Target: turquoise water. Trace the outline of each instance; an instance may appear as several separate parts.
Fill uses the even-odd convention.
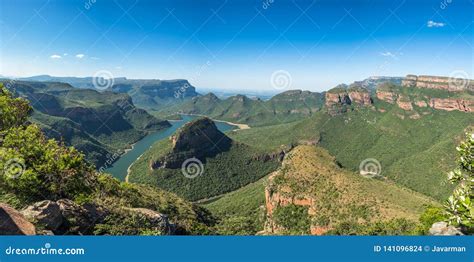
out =
[[[172,126],[165,130],[162,130],[148,135],[139,141],[135,144],[133,149],[122,155],[117,161],[113,163],[113,166],[104,170],[104,172],[111,174],[115,177],[123,181],[127,174],[127,169],[133,162],[156,142],[163,139],[167,138],[173,134],[180,127],[198,117],[196,116],[182,115],[182,120],[176,121],[169,121]],[[221,122],[215,122],[218,129],[223,132],[231,130],[237,127]]]

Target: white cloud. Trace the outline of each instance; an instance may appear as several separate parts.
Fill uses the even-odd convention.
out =
[[[63,56],[68,56],[68,53],[64,53]]]
[[[440,22],[436,22],[431,20],[427,22],[427,26],[431,28],[432,27],[444,27],[445,25],[445,23]]]
[[[389,52],[383,52],[379,54],[386,57],[390,57],[395,58],[396,57],[393,53]]]
[[[76,54],[76,58],[77,58],[81,59],[85,57],[85,55],[83,54]]]
[[[62,57],[60,55],[54,54],[49,57],[52,59],[61,59]]]

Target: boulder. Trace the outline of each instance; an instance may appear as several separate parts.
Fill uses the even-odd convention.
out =
[[[60,227],[63,222],[63,217],[60,211],[59,205],[52,201],[48,200],[44,200],[33,204],[24,209],[21,213],[27,218],[34,223],[43,227],[48,230],[56,230]]]
[[[78,235],[91,234],[97,221],[95,221],[88,210],[82,206],[79,205],[68,199],[61,199],[56,202],[59,205],[60,211],[65,220],[62,226],[60,234],[69,234]]]
[[[452,226],[445,222],[437,222],[436,224],[435,222],[429,230],[429,234],[431,235],[440,236],[449,236],[460,235],[464,235],[460,230],[453,226]]]
[[[169,222],[168,216],[152,210],[144,208],[127,208],[128,211],[132,213],[143,215],[152,225],[152,229],[160,231],[163,235],[170,235],[174,234],[176,228],[175,225]]]
[[[35,226],[31,223],[18,211],[14,209],[8,205],[0,203],[0,235],[35,235],[36,231]]]

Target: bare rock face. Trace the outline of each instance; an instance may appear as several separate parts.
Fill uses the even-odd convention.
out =
[[[452,111],[456,110],[464,112],[474,112],[474,101],[467,100],[461,99],[453,99],[445,98],[447,99],[439,98],[434,98],[430,100],[430,107],[437,109],[448,111]]]
[[[419,76],[413,75],[407,75],[403,81],[402,79],[402,86],[407,87],[411,87],[433,89],[439,89],[451,91],[462,91],[467,89],[474,90],[474,81],[469,79],[455,78],[435,76],[429,76],[423,75]]]
[[[149,209],[143,208],[127,208],[128,211],[134,213],[142,215],[152,224],[152,229],[155,230],[159,231],[164,235],[170,235],[174,234],[176,229],[175,225],[169,222],[168,216]]]
[[[413,110],[413,107],[411,101],[410,102],[409,98],[403,96],[399,96],[397,100],[397,104],[400,108],[404,110],[409,111]]]
[[[292,205],[301,206],[305,206],[309,207],[308,211],[308,215],[313,215],[316,213],[312,207],[315,201],[311,198],[305,197],[299,198],[287,197],[279,192],[273,191],[271,184],[275,176],[278,175],[278,171],[276,171],[268,178],[269,184],[265,188],[265,200],[266,214],[267,218],[264,231],[269,234],[279,234],[283,229],[273,221],[273,213],[275,208],[285,206]],[[311,228],[310,231],[312,235],[321,235],[325,233],[329,228],[319,228]]]
[[[34,225],[30,222],[18,211],[6,204],[0,203],[0,235],[36,235],[36,229]]]
[[[60,234],[66,234],[81,235],[92,234],[93,227],[96,223],[100,222],[98,218],[92,217],[89,211],[84,207],[79,205],[68,199],[61,199],[56,202],[59,206],[61,213],[64,218],[64,223],[62,224]]]
[[[347,88],[345,87],[337,87],[325,93],[325,105],[331,115],[332,114],[338,113],[346,111],[345,107],[352,105],[363,106],[367,106],[372,105],[373,101],[368,90],[360,87],[351,87]]]
[[[38,225],[40,225],[47,230],[52,230],[52,231],[56,230],[60,227],[63,222],[63,217],[60,209],[58,204],[52,201],[48,200],[43,200],[45,201],[38,202],[34,204],[29,206],[22,211],[22,213],[28,220],[32,221]]]
[[[447,236],[464,235],[461,231],[445,222],[437,222],[436,224],[435,222],[429,230],[429,234],[431,235],[440,236]]]
[[[396,94],[392,92],[384,91],[377,90],[376,94],[377,98],[381,100],[392,104],[395,103],[397,96]]]

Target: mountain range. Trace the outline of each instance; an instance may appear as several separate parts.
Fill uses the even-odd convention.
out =
[[[466,134],[474,131],[474,92],[472,80],[458,81],[444,77],[408,75],[404,78],[393,77],[371,78],[348,85],[343,84],[322,93],[297,90],[285,91],[266,100],[237,95],[222,99],[213,94],[200,95],[186,80],[156,81],[122,79],[104,91],[76,88],[67,83],[26,81],[3,82],[16,95],[28,99],[34,109],[30,121],[38,124],[47,136],[61,140],[85,153],[86,158],[96,164],[106,161],[102,156],[123,150],[147,134],[169,127],[169,122],[156,117],[192,114],[203,116],[186,124],[168,139],[157,141],[130,166],[125,185],[159,191],[162,196],[176,201],[190,209],[200,211],[192,216],[192,226],[183,222],[181,217],[174,217],[174,223],[179,224],[185,233],[207,233],[224,235],[271,234],[337,234],[398,234],[426,234],[434,219],[443,219],[439,212],[442,203],[452,192],[453,186],[447,183],[445,172],[454,168],[456,147]],[[250,125],[249,129],[220,132],[212,119]],[[111,232],[123,213],[106,223],[99,224],[94,232]],[[143,193],[138,199],[151,197],[154,193]],[[160,206],[162,212],[173,212]]]

